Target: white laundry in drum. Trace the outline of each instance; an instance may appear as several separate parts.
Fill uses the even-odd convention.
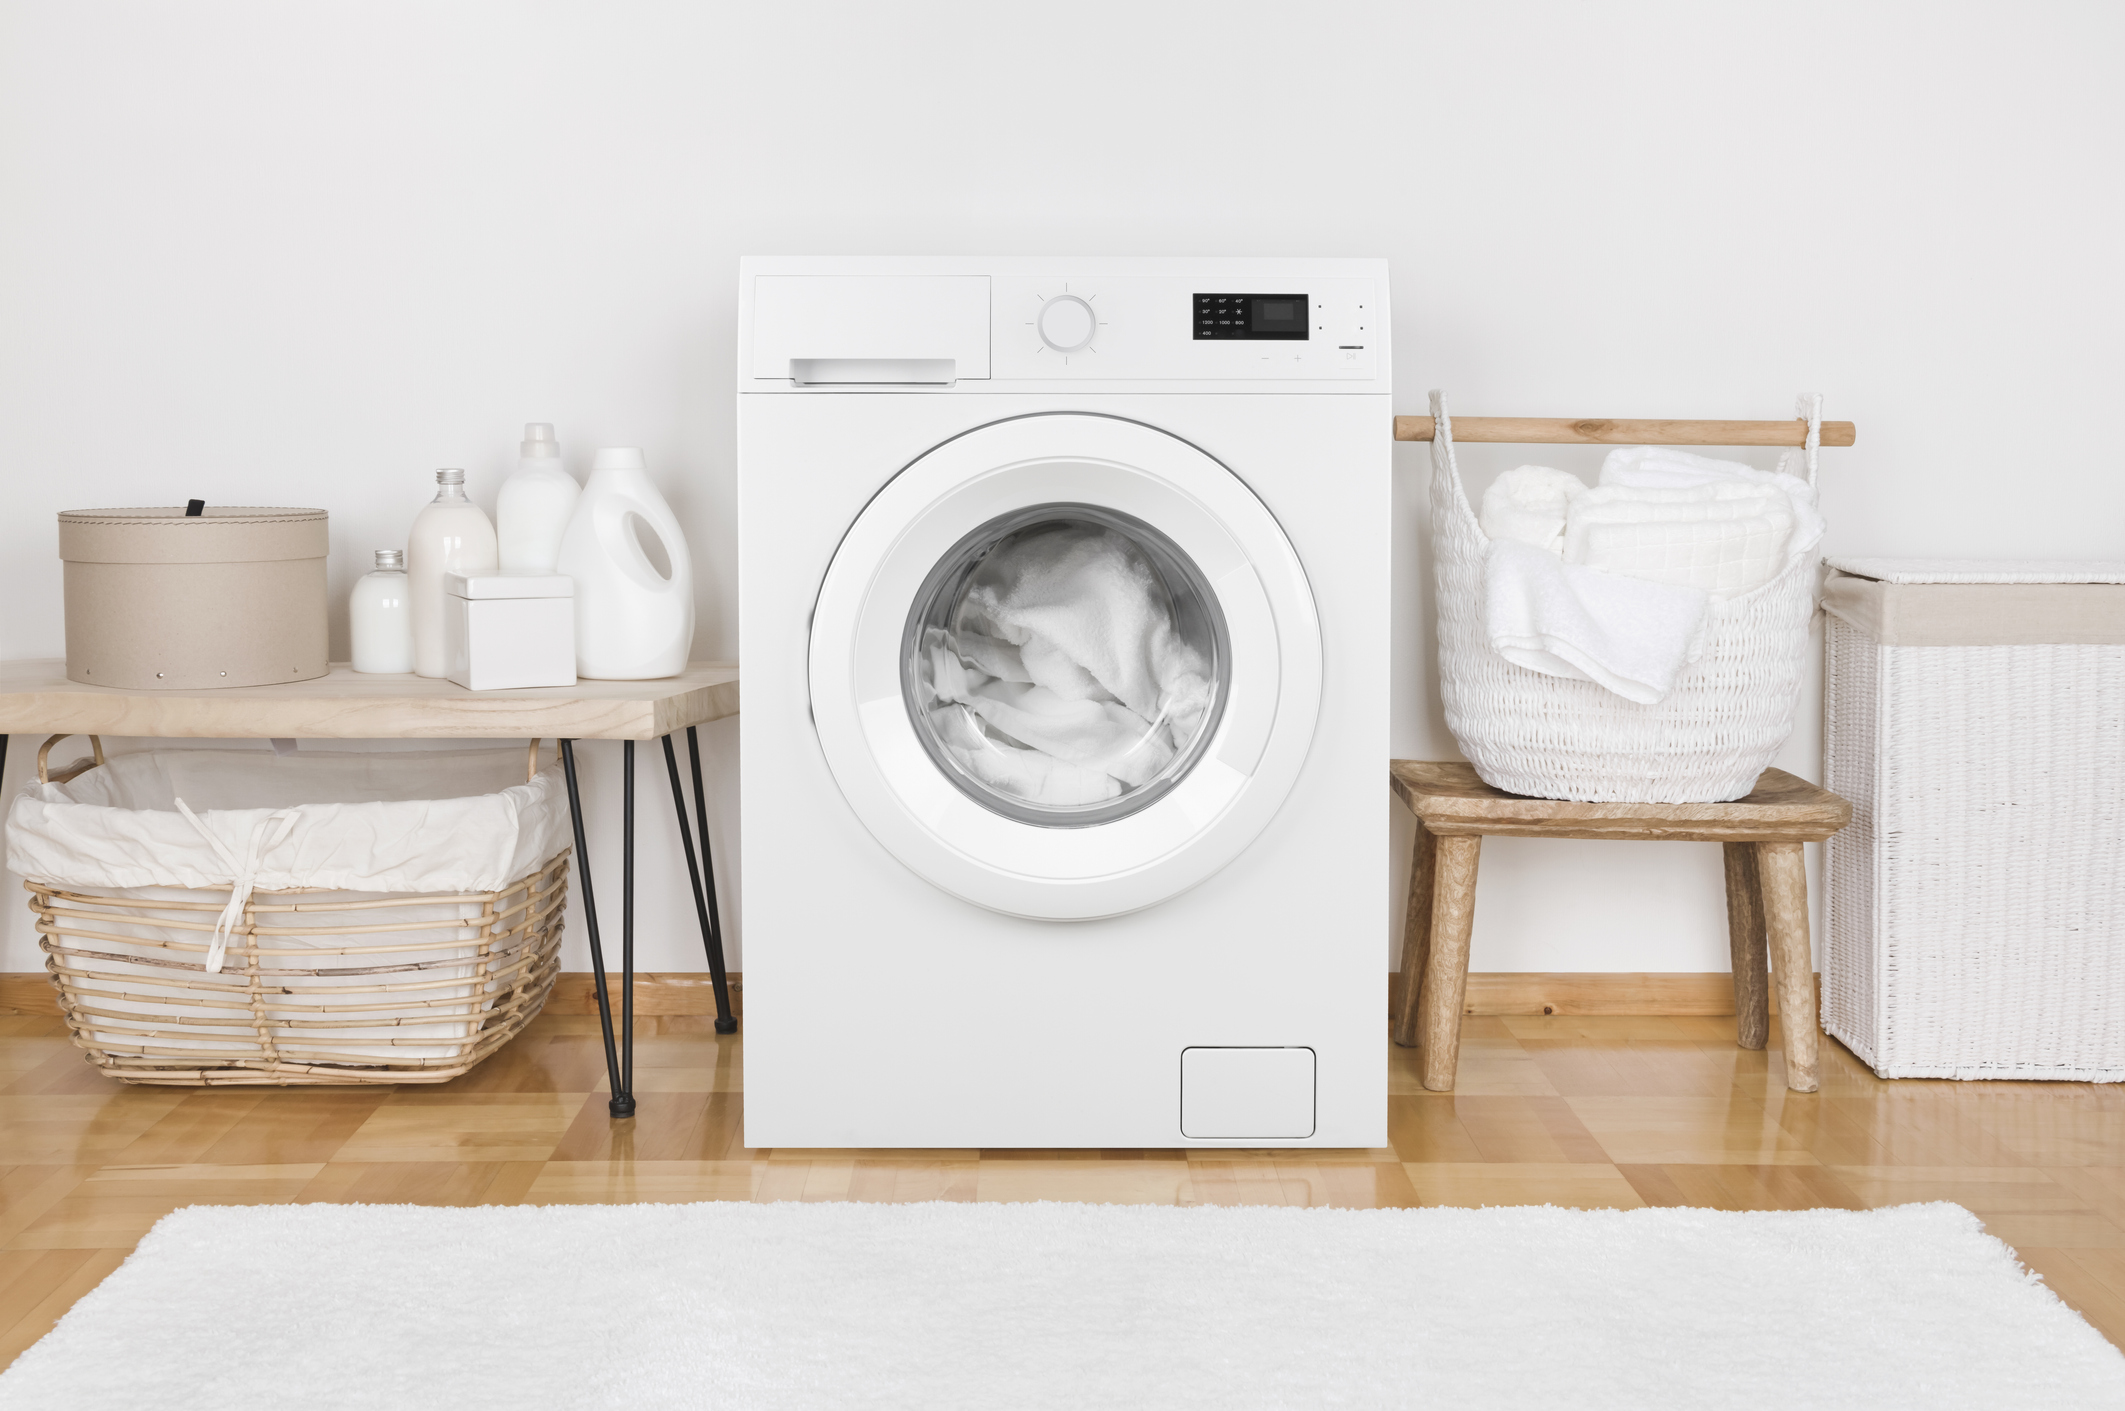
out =
[[[1050,521],[1006,537],[970,573],[947,627],[925,627],[921,646],[928,719],[945,751],[978,781],[1000,792],[1049,807],[1097,803],[1116,798],[1155,779],[1194,742],[1210,717],[1215,692],[1210,644],[1190,642],[1177,621],[1172,595],[1153,562],[1125,533],[1096,523]]]

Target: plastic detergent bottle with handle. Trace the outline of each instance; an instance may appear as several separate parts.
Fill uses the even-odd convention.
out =
[[[496,522],[500,569],[504,574],[554,574],[562,538],[573,514],[581,488],[563,466],[552,424],[534,423],[525,426],[518,469],[504,482],[497,499]]]
[[[562,543],[557,572],[574,580],[578,674],[584,678],[622,680],[655,679],[679,674],[688,661],[695,624],[690,556],[673,513],[648,476],[641,450],[632,447],[600,449]]]
[[[407,572],[411,604],[416,675],[442,679],[448,670],[444,631],[444,576],[449,573],[468,574],[496,571],[498,564],[497,535],[485,512],[466,498],[463,469],[437,470],[438,495],[418,514],[408,535]]]

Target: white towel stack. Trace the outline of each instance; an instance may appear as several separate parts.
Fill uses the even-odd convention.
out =
[[[1726,601],[1771,583],[1796,556],[1812,551],[1824,531],[1811,485],[1790,471],[1794,452],[1776,473],[1666,448],[1638,447],[1610,452],[1594,487],[1559,469],[1527,465],[1501,475],[1484,496],[1479,523],[1493,541],[1486,562],[1486,622],[1493,647],[1514,663],[1548,674],[1591,680],[1644,705],[1664,699],[1682,669],[1701,654],[1708,617]]]

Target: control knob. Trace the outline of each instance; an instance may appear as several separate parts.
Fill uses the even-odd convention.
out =
[[[1050,299],[1041,309],[1037,325],[1043,341],[1049,348],[1064,354],[1078,353],[1089,347],[1097,332],[1097,317],[1090,303],[1077,295],[1063,294]]]

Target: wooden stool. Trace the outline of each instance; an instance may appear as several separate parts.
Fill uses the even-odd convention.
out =
[[[1483,835],[1720,842],[1723,846],[1739,1045],[1762,1050],[1768,1038],[1767,948],[1780,987],[1786,1077],[1792,1091],[1816,1091],[1818,1035],[1802,842],[1824,840],[1850,822],[1851,806],[1839,796],[1778,769],[1765,770],[1752,793],[1729,803],[1668,804],[1564,802],[1511,795],[1483,783],[1466,762],[1391,761],[1391,787],[1417,817],[1401,967],[1402,990],[1391,1036],[1404,1047],[1421,1043],[1421,1077],[1427,1090],[1450,1091],[1454,1085],[1468,964],[1480,840]]]

